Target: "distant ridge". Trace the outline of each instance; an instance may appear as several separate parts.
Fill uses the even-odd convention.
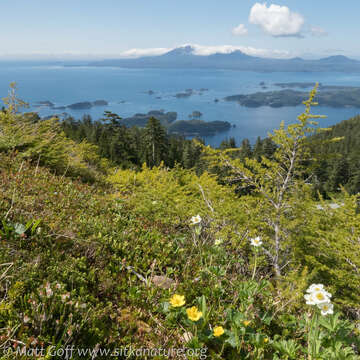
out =
[[[318,72],[330,71],[343,72],[360,72],[360,61],[352,59],[342,55],[337,55],[315,60],[306,60],[299,57],[288,59],[265,58],[248,55],[239,50],[227,53],[217,53],[209,55],[200,55],[196,54],[195,48],[190,45],[186,45],[169,51],[162,55],[142,57],[130,59],[111,59],[87,63],[90,66],[112,66],[128,68],[186,68],[227,69],[264,72]]]
[[[325,62],[343,63],[355,63],[359,61],[352,59],[351,59],[345,56],[341,55],[334,55],[336,56],[332,56],[320,59],[320,61]]]
[[[194,49],[192,46],[188,45],[187,46],[179,47],[172,50],[160,56],[170,57],[173,56],[183,56],[192,55],[194,51]]]

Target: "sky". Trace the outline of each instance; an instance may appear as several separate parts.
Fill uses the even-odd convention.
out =
[[[294,57],[317,58],[335,55],[343,55],[360,59],[360,28],[357,24],[360,11],[360,0],[348,0],[342,3],[334,0],[275,0],[269,2],[245,0],[103,0],[0,0],[0,59],[46,59],[50,58],[71,59],[130,57],[161,54],[176,47],[188,44],[194,45],[195,51],[200,55],[216,52],[229,52],[237,48],[249,54],[267,57]]]

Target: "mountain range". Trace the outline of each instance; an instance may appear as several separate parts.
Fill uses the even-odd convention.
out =
[[[298,57],[286,59],[265,58],[247,55],[239,50],[236,50],[230,53],[217,53],[209,55],[197,55],[193,46],[183,46],[174,49],[162,55],[154,56],[150,56],[128,59],[123,58],[119,59],[110,59],[88,63],[89,66],[112,66],[128,68],[185,68],[228,69],[248,71],[269,72],[283,71],[296,72],[320,72],[324,71],[345,72],[360,72],[360,61],[356,60],[340,55],[332,56],[315,60],[309,60]]]

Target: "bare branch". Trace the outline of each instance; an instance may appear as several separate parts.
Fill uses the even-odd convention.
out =
[[[210,211],[214,213],[214,209],[211,204],[210,200],[207,199],[205,195],[204,191],[201,185],[199,183],[198,185],[204,200],[207,206],[209,207]]]

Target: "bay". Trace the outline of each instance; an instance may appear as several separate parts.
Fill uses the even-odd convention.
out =
[[[225,96],[265,91],[259,83],[264,82],[268,90],[279,90],[273,83],[280,82],[320,82],[324,85],[337,85],[360,86],[360,74],[328,73],[309,73],[291,72],[258,73],[227,70],[167,69],[128,69],[108,67],[89,67],[85,66],[69,67],[62,64],[16,63],[4,63],[0,64],[0,97],[6,96],[10,82],[15,81],[18,86],[19,97],[31,104],[30,110],[37,111],[42,117],[65,111],[54,110],[44,106],[34,106],[37,101],[51,101],[57,106],[65,106],[73,103],[103,99],[109,102],[108,106],[97,106],[87,110],[64,110],[70,115],[79,118],[86,114],[91,115],[93,119],[100,119],[105,109],[118,114],[122,117],[128,117],[138,113],[146,113],[153,110],[177,111],[179,120],[186,119],[194,111],[199,111],[203,114],[202,119],[206,121],[220,120],[229,122],[234,125],[229,131],[204,138],[207,144],[218,146],[222,140],[231,136],[240,144],[242,139],[247,138],[254,142],[257,136],[265,137],[270,130],[278,127],[281,121],[292,123],[303,110],[303,106],[275,108],[266,107],[248,108],[240,106],[235,103],[222,101]],[[332,108],[319,106],[314,109],[314,113],[328,115],[327,119],[321,120],[321,126],[329,126],[359,114],[360,109],[352,108]],[[194,94],[186,98],[176,98],[175,95],[187,89],[194,89]],[[149,89],[155,93],[149,95]],[[213,101],[219,98],[219,102]]]

